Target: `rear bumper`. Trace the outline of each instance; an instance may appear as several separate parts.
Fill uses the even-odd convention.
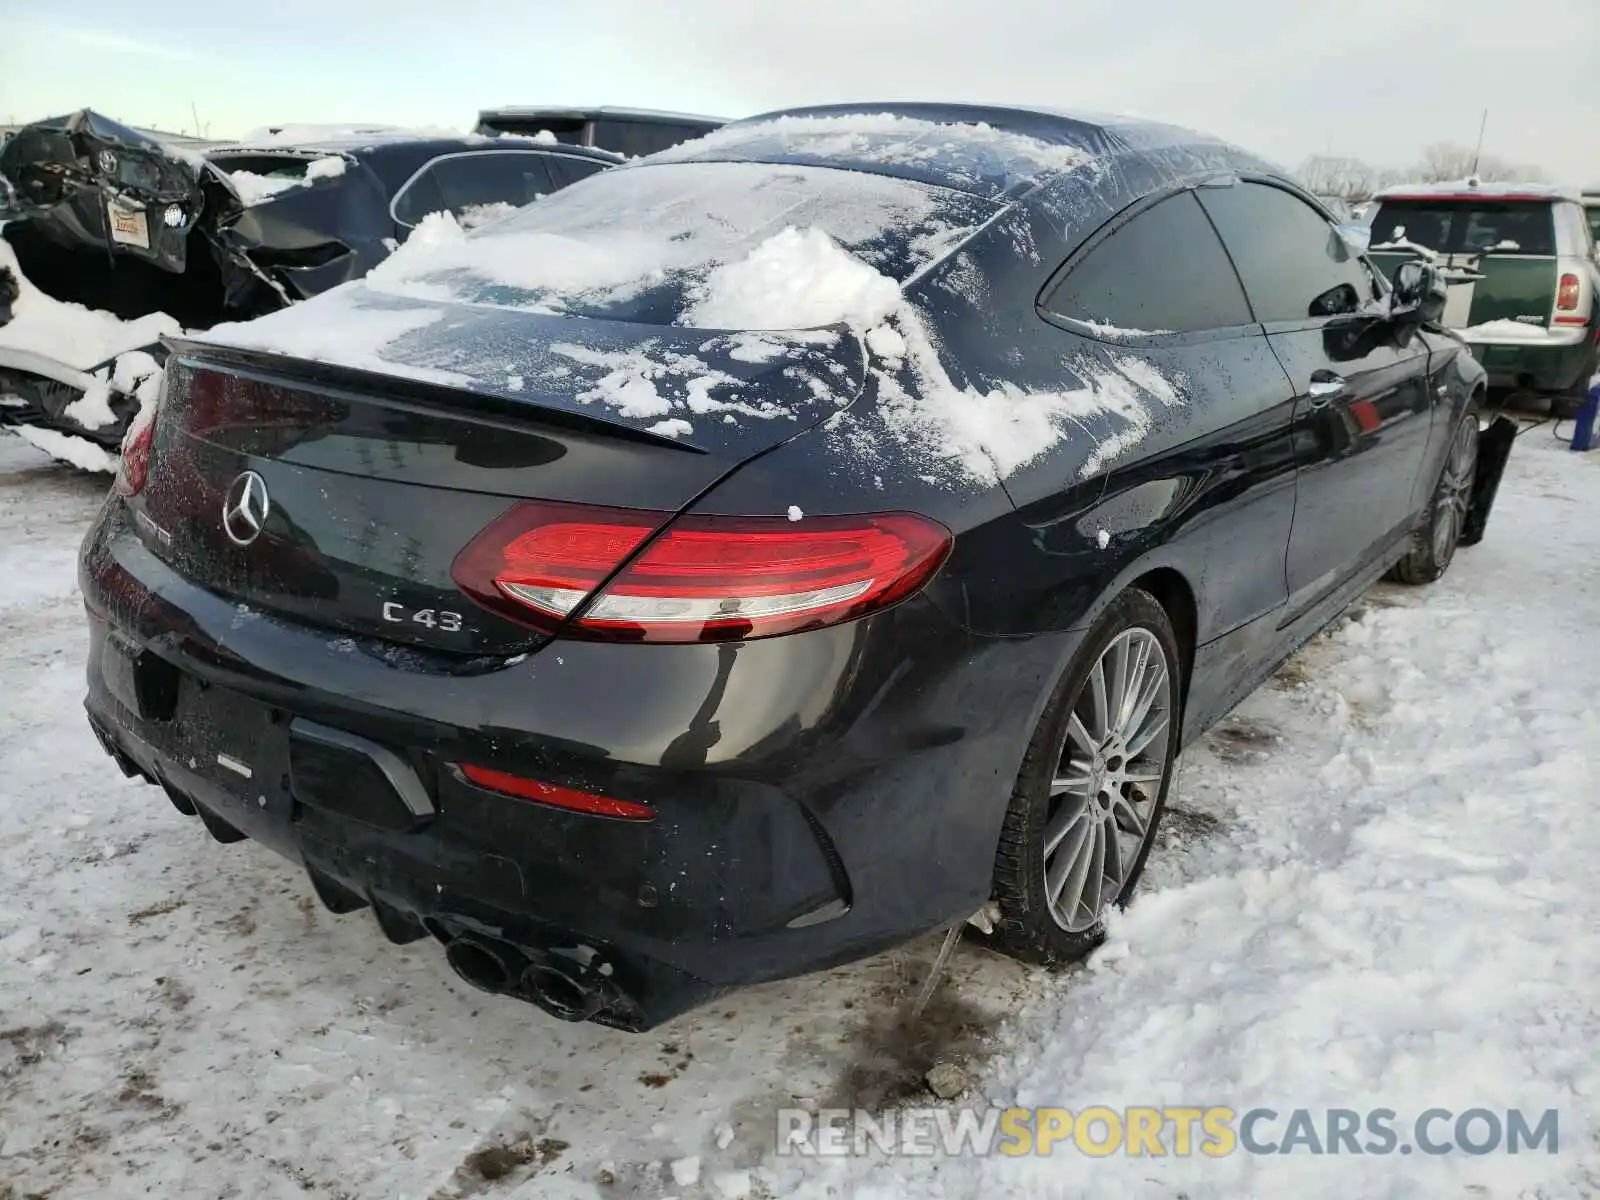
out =
[[[1544,340],[1507,342],[1469,342],[1475,356],[1488,373],[1490,387],[1498,388],[1525,388],[1540,391],[1560,392],[1568,390],[1593,372],[1596,356],[1596,327],[1552,330]]]
[[[529,658],[446,662],[260,615],[186,583],[131,534],[124,505],[112,499],[84,544],[80,576],[91,624],[87,711],[98,736],[124,767],[161,783],[182,810],[193,806],[222,840],[245,834],[304,865],[323,900],[338,911],[371,905],[391,939],[484,944],[526,970],[578,961],[605,1004],[577,1015],[632,1029],[645,1029],[734,986],[788,976],[860,957],[974,911],[988,896],[999,823],[1039,705],[1076,635],[1006,641],[972,638],[920,601],[853,625],[740,646],[628,646],[557,642]],[[645,823],[590,816],[514,799],[470,784],[451,764],[467,762],[653,806],[657,817]],[[422,805],[403,803],[395,762],[426,798]],[[328,729],[349,736],[343,757],[317,736]],[[506,989],[540,1002],[539,988]]]

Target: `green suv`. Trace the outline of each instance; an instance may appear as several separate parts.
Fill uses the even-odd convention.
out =
[[[1581,400],[1596,369],[1597,341],[1600,337],[1600,258],[1592,225],[1598,215],[1579,192],[1528,184],[1488,184],[1470,180],[1462,183],[1399,186],[1378,194],[1369,213],[1371,260],[1389,276],[1404,261],[1420,258],[1436,265],[1449,288],[1444,323],[1471,345],[1495,389],[1549,396],[1556,411],[1571,411]],[[1600,208],[1600,196],[1589,198]]]

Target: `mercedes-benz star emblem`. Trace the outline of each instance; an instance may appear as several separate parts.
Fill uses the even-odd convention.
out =
[[[222,519],[224,532],[234,544],[247,547],[259,537],[270,511],[270,500],[264,480],[255,471],[245,471],[235,478],[229,488],[223,504]]]

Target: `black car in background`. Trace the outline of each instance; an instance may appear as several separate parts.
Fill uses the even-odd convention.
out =
[[[134,439],[115,493],[82,546],[81,582],[91,626],[87,711],[96,735],[124,772],[151,780],[223,842],[252,836],[298,862],[335,912],[370,906],[392,941],[436,938],[463,978],[565,1017],[642,1030],[734,986],[821,969],[982,911],[1004,950],[1047,964],[1087,953],[1145,865],[1178,754],[1379,577],[1432,581],[1482,528],[1509,442],[1478,431],[1484,374],[1460,342],[1437,329],[1444,291],[1423,265],[1386,284],[1309,194],[1251,154],[1185,130],[1011,108],[902,105],[809,109],[757,118],[597,177],[444,248],[409,247],[360,286],[178,347],[157,420]]]
[[[88,110],[22,127],[0,150],[0,223],[22,275],[58,300],[88,305],[129,320],[163,311],[191,330],[268,313],[364,275],[391,253],[429,212],[448,211],[469,226],[490,219],[622,161],[620,155],[584,146],[540,145],[527,139],[417,132],[386,127],[285,127],[251,144],[172,144]],[[39,362],[50,346],[9,349],[0,338],[0,388],[29,403],[0,409],[0,419],[56,429],[115,449],[138,402],[130,393],[110,397],[117,421],[86,427],[66,411],[84,392],[84,376],[110,364]],[[139,349],[160,358],[159,345]]]
[[[480,134],[537,137],[546,136],[563,144],[597,148],[633,157],[648,155],[707,134],[727,123],[723,118],[619,107],[580,108],[512,106],[482,110],[475,130]]]

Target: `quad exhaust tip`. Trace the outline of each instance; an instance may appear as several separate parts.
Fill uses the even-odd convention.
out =
[[[531,955],[506,942],[470,935],[454,937],[446,947],[446,958],[453,970],[468,984],[492,994],[507,995],[533,1003],[551,1016],[570,1022],[590,1021],[623,999],[615,984],[600,972],[560,955],[535,949]]]

